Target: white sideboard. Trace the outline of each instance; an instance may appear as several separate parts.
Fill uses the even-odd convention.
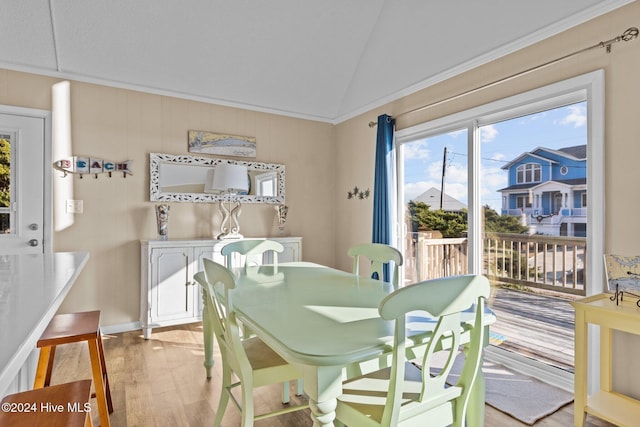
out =
[[[144,338],[150,339],[152,328],[200,321],[202,317],[202,300],[198,285],[193,279],[194,274],[202,270],[202,258],[209,258],[224,264],[224,258],[221,254],[222,248],[232,240],[195,239],[191,240],[149,240],[141,241],[141,307],[140,320]],[[284,247],[284,252],[278,255],[279,262],[301,261],[302,257],[302,237],[279,237],[268,239],[280,242]],[[271,262],[270,256],[266,253],[264,263]]]

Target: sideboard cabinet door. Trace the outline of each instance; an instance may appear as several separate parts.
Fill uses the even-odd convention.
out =
[[[224,265],[225,261],[220,251],[228,242],[210,239],[196,239],[192,240],[157,240],[141,241],[141,307],[140,320],[144,338],[149,339],[153,328],[201,321],[202,317],[203,303],[199,286],[193,279],[194,274],[203,270],[203,258],[209,258]],[[279,255],[279,262],[301,261],[301,244],[302,238],[298,237],[272,238],[282,243],[285,251]],[[267,254],[264,259],[265,263],[273,262]]]

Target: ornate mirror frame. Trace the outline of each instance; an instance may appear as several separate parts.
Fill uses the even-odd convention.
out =
[[[237,194],[233,199],[245,203],[285,204],[285,166],[280,164],[273,164],[250,161],[244,161],[206,157],[201,157],[186,155],[174,155],[159,153],[150,153],[150,201],[175,202],[216,203],[224,200],[228,200],[228,196],[224,194],[177,192],[171,192],[163,191],[160,186],[160,170],[162,164],[191,165],[197,167],[214,167],[219,164],[224,163],[246,165],[249,171],[262,171],[266,173],[271,172],[277,174],[277,196],[245,195]]]

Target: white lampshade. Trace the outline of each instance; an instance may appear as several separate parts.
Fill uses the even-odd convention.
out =
[[[211,186],[211,189],[223,192],[235,193],[248,191],[248,170],[246,166],[226,163],[222,163],[216,166]]]

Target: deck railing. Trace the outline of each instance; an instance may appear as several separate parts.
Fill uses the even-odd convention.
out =
[[[501,233],[486,233],[483,242],[483,273],[491,279],[513,284],[539,288],[585,296],[586,246],[586,238],[539,235],[525,235]],[[440,239],[424,238],[421,233],[415,233],[412,237],[412,242],[415,246],[415,252],[407,257],[407,280],[412,281],[419,281],[452,275],[464,274],[468,273],[468,242],[466,238],[452,238]]]

